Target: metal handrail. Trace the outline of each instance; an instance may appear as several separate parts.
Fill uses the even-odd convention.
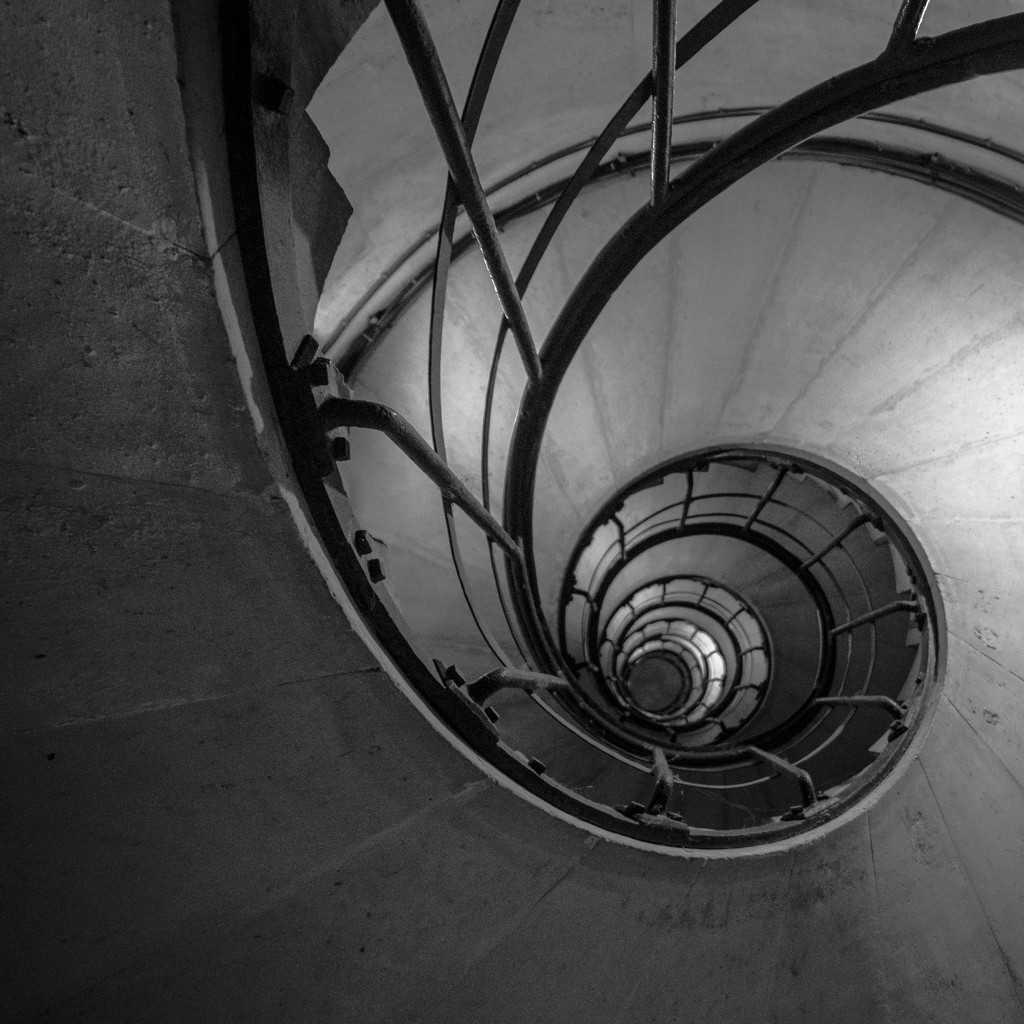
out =
[[[647,100],[653,97],[655,78],[651,73],[637,86],[594,143],[555,203],[524,261],[515,283],[519,295],[525,292],[555,231],[583,187],[590,180],[607,151]],[[722,0],[680,39],[675,48],[675,69],[679,68],[709,44],[737,18],[759,0]],[[500,324],[486,390],[481,457],[481,472],[483,504],[490,508],[489,478],[490,412],[492,406],[505,335],[511,325],[506,319]],[[518,582],[520,588],[528,588],[530,593],[525,602],[516,597],[517,608],[528,625],[529,640],[546,647],[550,646],[550,637],[542,616],[538,617],[537,597],[528,563]],[[492,569],[496,570],[492,552]],[[662,60],[659,65],[663,67],[668,63]],[[510,492],[506,489],[506,502]]]
[[[269,286],[269,261],[272,254],[260,217],[259,204],[252,199],[259,196],[260,185],[256,177],[252,120],[244,115],[252,97],[246,95],[252,76],[248,73],[253,65],[239,60],[239,51],[249,54],[249,19],[239,19],[244,27],[226,36],[224,91],[232,112],[242,111],[239,127],[229,128],[232,143],[240,140],[246,147],[241,156],[232,155],[232,176],[241,167],[244,177],[240,184],[232,182],[236,212],[250,213],[251,217],[239,217],[239,232],[245,257],[250,258],[255,233],[263,233],[263,249],[257,252],[253,266],[246,265],[246,282],[255,305],[259,304],[260,317],[254,316],[256,330],[272,382],[275,406],[279,414],[282,431],[293,459],[295,469],[329,553],[343,575],[351,577],[353,598],[360,611],[366,615],[377,635],[385,638],[385,644],[411,685],[433,711],[446,720],[455,723],[474,750],[517,783],[565,813],[601,827],[608,827],[643,841],[653,840],[678,844],[691,843],[691,837],[664,831],[663,826],[645,819],[652,815],[642,815],[635,822],[623,824],[597,804],[539,778],[544,766],[533,767],[538,763],[519,758],[498,740],[496,731],[490,727],[496,718],[484,714],[479,707],[469,709],[481,714],[469,716],[476,725],[466,731],[463,702],[472,703],[465,690],[455,693],[443,679],[440,688],[434,679],[423,680],[423,665],[402,631],[399,621],[358,572],[358,559],[351,557],[357,550],[349,541],[349,509],[346,504],[328,455],[340,457],[345,450],[339,438],[329,447],[322,444],[323,439],[313,432],[315,407],[310,412],[310,394],[302,394],[293,376],[283,387],[279,355],[284,342],[290,347],[294,338],[281,338],[281,327]],[[410,427],[392,410],[379,406],[373,414],[367,409],[357,415],[352,412],[359,403],[348,405],[343,419],[338,408],[352,400],[330,398],[323,403],[319,427],[329,431],[346,424],[382,430],[397,443],[403,438],[403,451],[439,486],[448,516],[454,503],[465,509],[493,543],[489,545],[492,559],[499,558],[493,546],[501,547],[507,557],[505,569],[518,573],[519,594],[528,594],[533,572],[532,553],[528,546],[531,531],[519,529],[517,518],[506,513],[506,522],[500,524],[490,510],[488,501],[477,502],[474,496],[452,472],[442,452],[434,451],[432,460],[427,454],[428,444],[421,436],[406,437],[401,426]],[[906,87],[905,65],[912,65],[911,76],[918,75],[911,87],[919,91],[955,79],[949,69],[938,69],[933,77],[928,78],[927,56],[915,39],[925,4],[919,0],[907,0],[902,6],[885,54],[873,63],[880,69],[885,60],[889,60],[889,76],[901,88]],[[958,34],[963,46],[961,55],[970,66],[965,73],[984,73],[1002,68],[1018,58],[1008,49],[1024,43],[1024,37],[1017,38],[1020,23],[1012,19],[1004,19]],[[757,748],[747,748],[751,757],[776,766],[781,771],[800,779],[806,802],[815,800],[810,774],[775,754],[781,765],[760,756],[772,752]],[[541,433],[546,417],[543,403],[536,399],[538,383],[534,377],[520,411],[531,421],[529,429]],[[664,750],[648,750],[647,763],[641,755],[635,758],[639,769],[649,771],[653,763],[656,781],[669,785],[677,781],[671,764],[666,774]],[[937,606],[930,592],[925,590],[922,596],[921,614],[941,623],[941,606]],[[666,190],[665,205],[677,217],[681,190],[678,180]],[[539,383],[553,394],[558,385],[554,377]],[[560,680],[558,685],[533,687],[536,690],[550,689],[566,692],[567,686]],[[711,13],[711,17],[728,8],[734,10],[741,5],[721,3]],[[763,836],[777,834],[768,828],[753,838],[738,841],[755,842]],[[700,836],[699,830],[692,838],[692,845],[706,844],[707,836]],[[661,151],[652,147],[652,195],[654,170],[653,165]],[[702,174],[715,165],[713,159],[704,159]],[[551,364],[558,368],[558,360],[554,354],[557,345],[552,345]],[[666,809],[652,802],[647,810],[659,812]],[[735,136],[720,148],[724,152],[737,140]],[[856,709],[860,704],[851,697],[845,704]],[[473,171],[466,137],[468,170]],[[399,0],[392,0],[395,7],[410,7]],[[838,801],[824,810],[824,815],[838,805]],[[648,240],[640,234],[635,236],[645,245]],[[463,575],[456,556],[456,573]],[[770,117],[762,120],[762,127],[772,122]],[[514,481],[517,474],[512,470],[509,478]],[[466,175],[455,171],[462,182]],[[573,723],[567,721],[566,728],[573,730]],[[526,775],[518,769],[527,765]],[[809,798],[805,782],[810,785]],[[258,13],[253,22],[259,24]],[[578,301],[578,294],[569,302]],[[386,419],[391,426],[382,425]],[[749,783],[742,782],[731,788]]]
[[[458,186],[450,174],[446,186],[434,263],[428,343],[428,392],[432,442],[440,459],[447,460],[444,424],[441,375],[443,335],[448,278],[453,252],[452,244],[458,204]],[[500,55],[521,0],[499,0],[480,54],[468,92],[461,119],[467,143],[472,144]],[[450,553],[465,602],[476,627],[491,652],[502,665],[508,666],[512,661],[479,612],[472,598],[450,503],[443,501],[443,512]],[[498,592],[506,620],[510,618],[500,586]],[[513,630],[513,639],[524,661],[525,655]],[[491,568],[497,585],[497,564]]]
[[[664,201],[668,186],[672,128],[675,64],[673,57],[676,27],[676,0],[653,0],[652,67],[651,163],[651,204],[656,206]]]
[[[860,116],[864,120],[897,125],[908,128],[921,130],[978,147],[1019,163],[1024,161],[1024,155],[1008,148],[966,133],[891,114],[870,112]],[[480,616],[469,593],[465,574],[462,568],[461,557],[456,549],[452,553],[457,576],[464,592],[471,615],[485,641],[499,660],[507,664],[508,659]],[[761,112],[765,108],[742,108],[731,110],[720,110],[708,114],[686,115],[676,118],[674,122],[678,124],[722,117],[749,117]],[[849,161],[844,149],[832,150],[830,141],[824,149],[813,141],[791,152],[790,156],[799,157],[808,146],[819,159],[839,159],[844,163]],[[506,601],[505,589],[498,580],[498,563],[494,561],[492,551],[492,570],[495,578],[497,591],[504,615],[511,624],[514,620]],[[940,187],[944,187],[941,172],[936,180],[936,174],[943,171],[943,166],[928,160],[928,166],[921,171]],[[439,373],[435,371],[434,350],[432,346],[431,369],[430,373],[432,409],[434,404],[434,395],[435,385],[439,385]],[[999,211],[1004,215],[1021,217],[1015,206],[1011,209],[1002,204],[997,204]],[[450,515],[446,515],[446,522],[451,540],[456,537]],[[993,205],[979,194],[967,196],[988,206]],[[517,645],[521,657],[525,658],[525,653],[513,628],[513,638]],[[877,161],[880,152],[873,146],[866,155]],[[964,185],[954,186],[950,189],[958,194],[966,194]],[[901,165],[897,164],[886,169],[901,174]],[[624,135],[632,134],[642,130],[641,126],[628,129]],[[490,422],[490,410],[485,410],[485,424]],[[487,498],[488,481],[484,480],[484,497]],[[394,314],[390,309],[385,320],[392,318]],[[436,318],[432,318],[432,340]],[[408,301],[408,296],[403,291],[404,301]],[[467,107],[472,97],[472,91],[467,103]],[[484,504],[489,505],[486,499]],[[439,397],[437,403],[439,408]]]
[[[531,509],[541,440],[558,388],[577,349],[617,288],[647,253],[673,229],[745,175],[819,131],[878,106],[980,75],[1024,67],[1024,15],[1011,15],[930,39],[927,46],[916,43],[897,65],[885,55],[817,85],[739,130],[673,180],[666,201],[655,214],[648,205],[638,210],[590,264],[557,317],[542,351],[542,385],[526,387],[510,448],[505,491],[505,523],[523,542],[528,568],[526,596],[517,603],[517,613],[528,619],[537,587],[533,558]]]
[[[847,622],[835,626],[830,632],[833,637],[852,630],[862,625],[871,623],[884,616],[904,611],[920,613],[920,604],[915,600],[908,599],[894,601],[883,607],[874,609]]]
[[[917,39],[919,29],[930,0],[903,0],[894,22],[889,41],[886,47],[886,53],[897,58],[907,53]]]
[[[685,520],[674,526],[666,522],[651,528],[650,523],[669,512],[681,503],[674,502],[659,509],[642,520],[630,526],[626,532],[627,542],[625,550],[627,554],[642,539],[647,540],[649,535],[644,537],[644,529],[649,529],[658,539],[669,539],[687,534],[688,530]],[[595,586],[595,580],[612,572],[623,559],[623,548],[620,540],[610,544],[596,561],[588,586],[592,590]],[[752,496],[737,492],[714,492],[700,495],[697,500],[713,501],[729,497],[743,498]],[[806,550],[806,545],[792,534],[773,524],[768,524],[767,529],[769,533],[777,532]],[[813,524],[823,529],[823,524],[795,506],[779,502],[780,507],[792,511],[800,512]],[[740,532],[747,532],[738,524],[745,518],[739,513],[719,513],[718,519],[735,519]],[[701,521],[692,523],[688,529],[698,530],[706,525],[710,514],[706,513],[698,517]],[[799,567],[801,573],[814,566],[820,559],[806,559]],[[835,584],[835,572],[827,565],[822,567],[827,578]],[[853,531],[843,530],[843,540]],[[830,544],[829,550],[833,550],[839,544]],[[611,556],[611,564],[606,564]],[[619,556],[613,558],[615,551]],[[595,530],[590,530],[591,537]]]
[[[554,691],[570,689],[570,683],[563,678],[546,674],[504,668],[500,668],[487,673],[465,687],[467,694],[479,704],[484,705],[498,692],[507,688],[516,689],[529,693],[535,693],[539,691]]]
[[[438,487],[444,498],[459,507],[514,561],[521,562],[523,557],[521,547],[505,530],[489,511],[485,509],[463,482],[437,454],[408,421],[395,410],[381,403],[329,396],[318,408],[321,425],[325,431],[351,427],[375,430],[384,434]]]
[[[380,291],[381,283],[392,279],[441,229],[441,221],[421,233],[389,263],[370,288],[351,304],[345,316],[324,342],[325,352],[329,358],[337,357],[344,371],[349,374],[364,352],[339,353],[335,347],[346,331]],[[853,120],[889,125],[964,144],[1024,166],[1024,152],[972,133],[899,114],[869,110]],[[490,197],[543,168],[589,148],[597,139],[592,137],[554,151],[497,180],[485,189],[486,196]],[[752,106],[718,109],[673,116],[673,127],[731,119],[751,119],[767,112],[771,107]],[[568,182],[568,178],[532,193],[531,200],[517,202],[494,213],[498,224],[556,201]],[[374,338],[384,331],[399,311],[431,274],[418,271],[388,305],[371,318]],[[620,156],[606,163],[599,163],[584,188],[607,173],[632,173],[634,156]],[[618,137],[618,141],[649,131],[647,124],[625,127]],[[822,157],[813,147],[814,139],[789,152],[796,157],[810,145],[814,156]],[[672,159],[686,158],[686,151],[674,144]],[[453,257],[464,250],[465,239],[453,244]],[[463,116],[468,129],[466,114],[473,92],[472,83]],[[940,167],[929,154],[933,172]],[[933,177],[933,183],[942,188],[941,177]],[[700,150],[705,151],[714,145],[709,141]],[[366,337],[369,326],[358,337]],[[818,137],[818,142],[826,141],[829,137]]]
[[[1021,162],[1022,154],[991,142],[965,133],[890,114],[868,113],[860,116],[865,120],[889,123],[929,132],[980,147],[1017,162]],[[470,595],[458,552],[453,549],[453,560],[460,583],[466,596],[468,607],[481,634],[492,651],[501,662],[508,663],[508,659],[480,616]],[[696,115],[685,115],[675,119],[675,123],[683,123],[717,117],[749,117],[758,113],[764,108],[747,108]],[[492,559],[497,591],[506,619],[512,622],[512,616],[506,601],[505,590],[497,579],[497,565]],[[454,528],[449,515],[446,519],[450,537],[454,538]],[[513,629],[513,638],[519,648],[520,656],[525,658],[525,654]],[[627,130],[624,134],[632,134],[641,130],[638,126]],[[438,380],[438,373],[432,372],[430,376],[432,384]],[[932,163],[927,173],[934,175],[936,166]],[[828,153],[823,151],[818,158],[828,158]],[[796,150],[793,155],[798,155],[802,150]],[[1010,212],[1000,207],[1003,214]],[[838,150],[835,155],[841,156]]]
[[[749,753],[783,773],[797,780],[803,800],[803,805],[805,809],[813,807],[817,803],[818,799],[812,776],[804,769],[770,752],[755,746],[748,745],[745,749]]]
[[[620,509],[624,501],[632,498],[646,487],[654,488],[659,487],[668,476],[680,472],[670,462],[651,471],[649,483],[631,487],[625,494],[621,492],[609,500],[603,512],[598,514],[581,536],[567,567],[563,585],[563,593],[559,603],[561,642],[564,646],[566,641],[564,630],[564,616],[568,606],[565,601],[566,597],[578,596],[583,598],[586,605],[580,627],[585,637],[582,648],[582,657],[584,661],[594,660],[596,650],[603,650],[603,642],[595,648],[596,636],[591,636],[596,625],[594,620],[597,610],[601,603],[592,593],[596,578],[592,576],[588,584],[581,586],[578,581],[578,575],[574,568],[578,560],[587,548],[586,538],[593,538],[594,534],[606,523],[611,522],[616,525],[618,535],[615,540],[609,543],[608,552],[617,551],[619,556],[613,560],[616,565],[629,560],[632,550],[626,538],[629,534],[641,529],[648,521],[665,519],[666,514],[678,506],[679,502],[675,501],[648,514],[630,525],[627,529],[621,519]],[[770,501],[780,482],[781,473],[795,469],[807,472],[810,467],[802,466],[787,459],[782,470],[778,470],[775,478],[768,490],[758,501],[757,509],[762,512],[767,505],[766,496]],[[833,701],[829,697],[810,701],[810,706],[821,707],[822,713],[818,722],[823,722],[826,715],[822,701],[845,705],[854,709],[847,718],[847,722],[858,706],[879,703],[873,700],[861,701],[852,698],[848,699],[840,696]],[[599,557],[593,573],[607,574],[614,572],[614,565],[607,566],[600,572],[605,559]],[[804,572],[809,563],[816,564],[824,554],[819,548],[818,557],[804,559],[798,568],[798,572]],[[642,616],[639,610],[625,622],[616,627],[620,631],[634,628],[628,624],[638,620],[638,616]],[[873,647],[871,661],[865,672],[865,679],[871,679],[874,670],[875,653]],[[735,452],[734,458],[746,461],[755,456],[754,452]],[[734,492],[733,497],[755,499],[757,496],[748,492]],[[782,501],[782,507],[806,515],[806,511]],[[853,526],[858,525],[875,517],[861,515],[854,520]],[[692,483],[688,481],[686,499],[691,499],[693,490]],[[721,496],[718,491],[702,496],[710,499]],[[839,536],[844,539],[852,531],[848,528],[841,531]],[[832,570],[827,566],[821,566],[826,575],[832,576]],[[670,524],[667,518],[663,526],[671,534]],[[716,461],[714,456],[702,457],[712,463]],[[818,527],[824,529],[824,525],[811,517]],[[837,591],[842,596],[843,591],[836,580]],[[568,595],[564,589],[571,581],[571,585]],[[852,563],[857,575],[861,575],[855,563]],[[835,545],[829,544],[825,550],[831,550]],[[865,618],[870,618],[878,613],[869,613]],[[753,517],[748,516],[744,523],[749,523]],[[644,586],[654,585],[658,581],[653,581]],[[881,614],[886,614],[892,609],[887,608]],[[692,470],[688,475],[692,482]],[[879,696],[881,701],[889,699]],[[768,456],[764,456],[769,461],[773,461]],[[780,462],[775,461],[777,468]],[[859,499],[854,499],[856,505]],[[664,533],[664,529],[658,533]]]
[[[493,215],[487,202],[471,152],[464,125],[455,107],[444,71],[425,20],[416,0],[384,0],[412,71],[462,203],[471,222],[484,260],[529,378],[536,383],[541,377],[540,361],[522,305],[519,291],[508,266]]]
[[[448,162],[450,176],[435,271],[435,307],[432,315],[431,386],[435,451],[393,409],[331,397],[319,409],[325,426],[362,426],[383,431],[439,486],[444,499],[454,562],[472,611],[473,603],[465,586],[449,505],[458,505],[509,558],[517,586],[517,619],[534,623],[526,630],[536,639],[539,612],[529,524],[510,496],[516,482],[528,481],[522,495],[532,501],[532,479],[522,475],[530,460],[522,446],[535,451],[570,350],[594,313],[576,314],[588,287],[603,276],[613,289],[622,278],[622,267],[612,267],[608,249],[595,261],[559,319],[543,357],[536,352],[520,299],[560,219],[597,168],[602,156],[627,125],[599,136],[549,214],[518,278],[513,282],[470,151],[472,132],[457,116],[437,54],[415,0],[385,0]],[[1011,51],[1024,24],[1016,15],[932,40],[928,54],[922,53],[916,39],[928,0],[903,0],[886,49],[877,59],[770,111],[694,163],[670,185],[673,68],[669,59],[675,16],[675,0],[654,0],[653,72],[638,89],[652,97],[651,198],[646,212],[637,212],[620,234],[620,240],[631,237],[642,255],[664,233],[661,221],[652,221],[651,210],[668,212],[672,224],[678,223],[723,188],[809,134],[809,126],[827,127],[838,114],[862,113],[862,93],[887,87],[893,99],[966,77],[961,62],[969,55],[973,74],[1024,65]],[[483,502],[478,501],[446,464],[440,407],[440,353],[444,288],[452,253],[456,191],[463,201],[505,313],[494,350],[485,406],[482,458]],[[512,443],[506,486],[506,528],[490,513],[489,444],[494,390],[504,337],[510,329],[527,372],[528,383]],[[723,1],[696,27],[676,47],[677,62],[686,60],[686,42],[698,42],[696,52],[753,3]],[[748,744],[745,752],[799,780],[807,808],[817,802],[810,774],[771,752]],[[482,700],[499,685],[519,685],[523,690],[567,689],[567,682],[544,686],[522,675],[499,669],[473,684]],[[918,601],[897,601],[827,629],[828,640],[895,611],[921,611]],[[891,712],[899,706],[889,698],[862,695],[865,699],[816,697],[814,706],[878,704]],[[803,575],[868,518],[863,517],[796,567]],[[740,529],[748,533],[788,471],[784,466]],[[664,751],[654,751],[655,775],[663,782]],[[685,524],[693,496],[692,475],[680,522]],[[627,558],[626,528],[619,519],[621,559]],[[517,2],[505,5],[509,25]],[[619,113],[636,101],[636,91]]]

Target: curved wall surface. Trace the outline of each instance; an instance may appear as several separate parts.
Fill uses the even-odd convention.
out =
[[[885,277],[884,260],[899,261],[901,294],[861,286],[845,337],[861,338],[801,375],[803,394],[783,397],[792,353],[783,328],[753,332],[744,372],[730,375],[731,408],[767,409],[789,439],[820,445],[875,479],[917,527],[939,574],[949,627],[947,681],[930,730],[899,780],[867,810],[828,835],[754,857],[669,857],[626,847],[560,821],[506,790],[438,733],[384,673],[336,602],[353,582],[333,577],[286,462],[254,341],[260,296],[246,293],[221,129],[217,17],[193,5],[81,3],[4,15],[2,327],[5,357],[2,499],[3,910],[1,1003],[7,1020],[642,1021],[1018,1021],[1024,1019],[1024,648],[1016,634],[1022,573],[1016,281],[1020,227],[957,202],[899,205],[921,238],[909,254],[888,245],[849,264]],[[298,270],[286,345],[313,328],[315,302],[345,218],[304,106],[366,10],[253,4],[254,25],[293,31],[300,60],[277,67],[296,95],[282,122],[256,119],[271,160],[286,121],[296,185],[262,213]],[[1015,108],[1014,93],[982,80],[970,86],[994,114]],[[790,323],[782,298],[763,315]],[[838,25],[858,21],[837,4]]]

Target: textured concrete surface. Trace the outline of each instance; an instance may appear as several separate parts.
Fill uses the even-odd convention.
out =
[[[199,932],[198,917],[216,920],[306,869],[340,841],[358,841],[354,803],[339,800],[318,760],[340,763],[347,733],[330,726],[335,710],[363,689],[366,706],[395,693],[366,652],[354,638],[305,554],[259,450],[216,302],[186,150],[170,15],[164,5],[94,4],[10,8],[4,15],[0,329],[4,362],[0,471],[0,667],[3,744],[3,1017],[18,1021],[57,1007],[80,1020],[79,993],[143,964],[147,953]],[[372,797],[357,812],[370,828],[375,818]],[[425,800],[446,786],[433,772]],[[420,806],[414,778],[403,789]]]
[[[928,746],[884,803],[823,843],[747,861],[674,860],[617,847],[557,821],[493,784],[445,743],[399,694],[355,638],[305,553],[265,466],[211,290],[213,269],[233,257],[229,239],[217,265],[204,246],[181,118],[170,17],[164,4],[8,5],[2,34],[3,236],[0,312],[5,375],[0,452],[0,631],[1,771],[0,1006],[9,1021],[546,1021],[774,1020],[1015,1022],[1024,1019],[1022,726],[1020,544],[1012,372],[988,377],[1006,430],[961,413],[962,429],[877,461],[879,483],[906,500],[939,568],[950,616],[950,683]],[[988,291],[977,312],[1005,325],[1017,299],[1007,272],[1017,242],[997,224],[960,261]],[[792,406],[811,443],[874,466],[871,404],[849,405],[822,436],[822,400]],[[997,347],[925,331],[918,351],[941,394],[954,393]],[[898,359],[873,404],[914,400],[915,361]],[[948,247],[925,251],[937,291],[962,300]],[[886,428],[911,434],[916,412]],[[730,371],[721,386],[754,389]],[[605,371],[595,352],[583,381]],[[943,501],[939,469],[955,481]],[[994,97],[986,83],[968,95]]]

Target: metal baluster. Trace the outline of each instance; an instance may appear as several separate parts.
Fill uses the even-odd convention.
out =
[[[676,0],[654,0],[653,6],[652,83],[653,88],[651,142],[651,204],[657,206],[663,201],[668,187],[671,148],[675,66],[674,51],[676,24]]]
[[[930,0],[904,0],[895,20],[891,36],[886,48],[886,53],[896,55],[906,52],[912,47]]]
[[[886,615],[902,611],[920,612],[920,608],[916,600],[898,600],[880,608],[875,609],[836,627],[829,631],[829,635],[833,637],[845,632],[850,631],[858,626],[872,622]]]
[[[500,243],[494,217],[487,203],[462,122],[453,101],[446,77],[428,28],[416,0],[384,0],[394,24],[446,160],[449,170],[469,219],[496,292],[528,375],[532,382],[540,381],[541,366],[517,288]]]

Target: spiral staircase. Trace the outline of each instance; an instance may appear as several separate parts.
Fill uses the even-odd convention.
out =
[[[704,380],[686,381],[678,398],[664,390],[697,322],[725,357],[740,363],[747,334],[736,335],[729,295],[754,293],[773,260],[836,308],[826,274],[809,261],[813,240],[780,258],[780,238],[764,232],[760,248],[736,268],[691,265],[686,255],[709,250],[719,233],[742,236],[748,205],[739,202],[647,258],[640,283],[615,299],[562,387],[544,443],[532,524],[540,614],[554,647],[533,651],[511,612],[515,600],[471,522],[446,532],[445,517],[419,470],[387,438],[351,431],[339,473],[359,523],[373,523],[373,558],[388,569],[381,583],[442,680],[469,694],[480,689],[501,745],[568,792],[615,812],[605,822],[639,836],[642,825],[662,827],[656,841],[696,846],[757,844],[833,818],[853,797],[843,787],[870,766],[884,774],[924,712],[938,662],[937,605],[931,575],[903,528],[866,491],[811,456],[768,448],[763,430],[749,431],[758,447],[705,447],[687,456],[686,447],[738,436],[720,422],[697,433],[676,409]],[[506,352],[492,359],[478,321],[495,305],[489,281],[465,249],[448,276],[451,303],[461,312],[444,334],[456,385],[442,409],[446,457],[463,479],[489,480],[489,493],[500,493],[520,377]],[[378,323],[373,342],[343,362],[352,396],[393,406],[429,431],[432,404],[421,380],[431,315],[427,294],[406,288]],[[527,307],[532,324],[551,325],[575,282],[569,272],[643,200],[648,182],[627,160],[576,199],[573,222],[553,241],[540,266],[544,289]],[[747,187],[749,203],[804,205],[800,228],[815,240],[841,228],[833,199],[868,190],[878,218],[860,228],[867,244],[879,245],[900,200],[876,196],[876,177],[827,166],[813,171],[779,169]],[[631,700],[629,682],[638,658],[660,677],[662,690],[677,678],[680,716],[653,717]],[[544,220],[540,210],[503,218],[502,246],[514,260],[524,257]],[[505,689],[471,680],[502,669],[555,672],[558,678]],[[809,297],[801,315],[823,321],[829,313]],[[868,304],[867,289],[845,296],[850,309]],[[767,310],[758,330],[783,330]],[[645,390],[657,387],[667,404],[642,400]],[[466,402],[463,389],[485,396],[482,404]],[[649,327],[647,310],[670,309]],[[694,644],[687,627],[699,628],[704,650]],[[672,301],[689,284],[689,303]]]
[[[667,2],[609,11],[588,5],[319,4],[151,3],[124,19],[108,8],[16,21],[9,61],[22,90],[3,109],[12,140],[10,293],[29,297],[3,328],[18,343],[8,422],[5,561],[23,595],[8,606],[8,766],[6,1015],[15,1020],[665,1020],[1024,1020],[1024,760],[1022,756],[1019,351],[1024,155],[1016,150],[1024,21],[1000,4]],[[95,140],[75,146],[85,116],[62,79],[68,66],[94,107]]]

